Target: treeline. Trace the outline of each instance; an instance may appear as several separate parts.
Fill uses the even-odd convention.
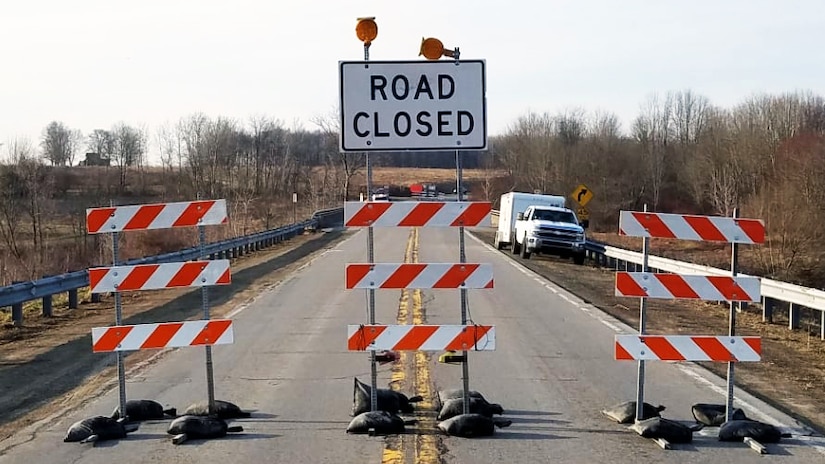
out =
[[[92,206],[190,200],[201,198],[226,198],[230,203],[232,226],[225,234],[240,235],[301,219],[315,210],[340,205],[344,198],[357,199],[366,186],[353,184],[353,178],[364,179],[365,157],[364,153],[339,153],[337,123],[333,117],[320,117],[312,122],[312,129],[288,128],[280,121],[266,116],[255,116],[245,121],[194,114],[152,130],[122,122],[85,134],[57,120],[46,125],[38,142],[19,137],[5,142],[5,162],[0,169],[0,285],[103,263],[110,259],[104,239],[84,233],[85,209]],[[172,231],[162,236],[133,234],[120,240],[132,240],[122,248],[127,255],[147,255],[188,246],[192,239],[183,232]],[[375,153],[370,156],[373,166],[454,167],[455,153],[413,152],[406,154]],[[472,167],[480,166],[484,152],[466,156],[464,163]],[[160,160],[160,166],[149,166],[150,153]],[[296,206],[291,203],[294,193],[300,200]]]
[[[470,189],[478,196],[493,199],[511,189],[565,194],[582,181],[597,195],[589,206],[593,230],[616,231],[618,210],[648,207],[652,211],[729,215],[738,207],[742,216],[765,219],[771,242],[758,248],[760,271],[771,277],[811,284],[825,279],[825,271],[818,266],[825,254],[825,167],[825,100],[810,93],[753,96],[730,108],[717,107],[705,97],[688,90],[650,96],[629,128],[623,128],[616,114],[571,110],[556,114],[528,112],[510,124],[503,134],[490,138],[488,152],[461,152],[464,168],[487,168],[490,176]],[[339,152],[337,115],[313,119],[311,129],[285,126],[282,121],[259,115],[244,121],[195,113],[153,131],[121,122],[86,135],[58,121],[48,123],[37,143],[19,137],[4,144],[6,164],[0,165],[0,285],[105,262],[105,246],[96,238],[89,238],[84,231],[85,208],[97,205],[189,200],[197,197],[229,199],[233,221],[229,234],[240,234],[293,220],[292,195],[297,192],[302,213],[339,205],[344,198],[355,199],[364,188],[365,154]],[[373,153],[370,158],[374,166],[455,168],[454,152]],[[190,237],[175,233],[133,244],[132,253],[151,254],[187,244]],[[161,166],[148,167],[149,152],[161,161]]]
[[[511,124],[503,135],[492,142],[493,166],[507,170],[508,176],[504,189],[537,190],[566,194],[581,181],[595,192],[596,197],[589,206],[596,230],[616,231],[619,209],[641,210],[646,203],[651,211],[708,214],[729,216],[739,207],[742,217],[760,218],[765,221],[770,239],[768,244],[758,248],[760,270],[769,276],[820,285],[825,273],[820,264],[825,256],[825,123],[825,101],[821,96],[806,92],[753,96],[731,108],[716,107],[705,97],[688,90],[650,96],[627,132],[623,131],[617,117],[609,113],[590,114],[577,110],[554,114],[528,113]]]

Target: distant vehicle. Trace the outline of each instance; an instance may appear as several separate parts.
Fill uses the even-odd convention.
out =
[[[389,194],[389,187],[385,185],[386,186],[375,188],[371,197],[371,201],[390,201]]]
[[[532,253],[537,252],[555,254],[564,257],[572,257],[575,264],[583,264],[585,259],[585,232],[573,210],[566,207],[564,196],[535,194],[519,192],[508,192],[501,196],[498,229],[493,243],[499,250],[509,244],[513,254],[520,254],[525,259],[529,259]]]

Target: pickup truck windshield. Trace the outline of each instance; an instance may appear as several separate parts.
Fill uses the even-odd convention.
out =
[[[535,209],[533,219],[538,220],[543,220],[556,222],[573,223],[577,223],[575,217],[572,213],[564,211],[536,210]]]

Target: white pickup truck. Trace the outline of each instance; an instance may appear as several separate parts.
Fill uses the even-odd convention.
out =
[[[523,212],[518,214],[515,223],[515,236],[511,247],[513,254],[520,254],[522,258],[529,259],[532,253],[539,252],[559,255],[564,258],[572,257],[575,264],[582,265],[585,260],[585,232],[573,211],[565,207],[531,205]]]

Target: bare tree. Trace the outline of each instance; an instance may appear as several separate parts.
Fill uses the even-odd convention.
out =
[[[669,142],[672,134],[671,121],[672,96],[668,94],[663,100],[656,94],[652,94],[642,106],[641,113],[634,121],[632,130],[633,136],[645,155],[647,171],[646,176],[648,180],[652,197],[652,207],[654,211],[658,208],[666,179],[668,164]]]
[[[113,151],[111,155],[119,168],[120,176],[120,187],[122,191],[126,187],[128,167],[138,166],[143,162],[146,151],[146,146],[145,133],[139,129],[122,122],[117,124],[112,128],[111,132],[113,140]]]
[[[339,177],[342,189],[342,195],[345,200],[350,198],[350,189],[352,179],[365,164],[366,159],[364,153],[343,152],[339,151],[338,146],[340,127],[337,111],[334,111],[325,116],[316,116],[311,120],[320,130],[324,138],[323,151],[331,156],[333,153],[337,154],[342,172]],[[368,191],[368,196],[372,193]]]
[[[26,187],[25,182],[17,168],[20,164],[34,160],[34,150],[30,140],[22,138],[10,139],[6,146],[8,157],[13,163],[7,166],[0,166],[0,237],[5,245],[4,250],[0,254],[10,253],[19,266],[25,269],[28,274],[29,267],[21,237],[23,222],[23,216],[26,210]]]
[[[59,166],[72,165],[74,161],[75,153],[82,136],[79,131],[74,131],[65,126],[62,122],[53,121],[44,129],[41,143],[43,151],[43,155],[53,166]]]

